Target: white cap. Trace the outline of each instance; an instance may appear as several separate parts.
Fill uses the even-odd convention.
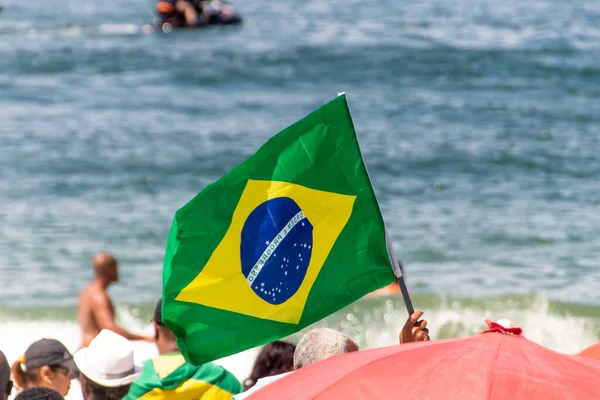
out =
[[[104,329],[92,340],[89,346],[78,351],[74,356],[74,360],[80,372],[95,383],[105,387],[117,387],[127,385],[138,379],[142,369],[134,364],[134,356],[133,349],[128,340],[112,331]]]

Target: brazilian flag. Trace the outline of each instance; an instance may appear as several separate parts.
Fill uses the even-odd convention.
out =
[[[249,159],[206,188],[176,213],[168,238],[163,271],[163,321],[177,335],[179,348],[190,363],[199,364],[239,352],[289,335],[325,317],[374,290],[393,282],[395,260],[388,252],[385,227],[363,160],[345,97],[341,95],[273,137]]]

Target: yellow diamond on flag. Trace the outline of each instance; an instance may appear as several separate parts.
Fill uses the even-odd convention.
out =
[[[249,179],[233,214],[231,223],[226,233],[197,277],[179,293],[175,300],[193,303],[274,321],[297,324],[301,318],[310,290],[339,235],[350,218],[356,196],[352,196],[318,190],[286,182],[253,180]]]

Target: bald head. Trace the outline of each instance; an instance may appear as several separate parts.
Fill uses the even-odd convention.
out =
[[[296,347],[294,355],[294,368],[298,369],[308,365],[328,358],[332,356],[357,351],[358,347],[349,337],[335,330],[328,328],[318,328],[310,331],[303,336]]]
[[[109,282],[113,282],[118,280],[117,269],[117,260],[112,254],[108,253],[98,253],[93,257],[92,262],[93,269],[96,277],[105,280]]]
[[[92,260],[92,264],[95,270],[101,269],[111,265],[116,265],[117,263],[116,259],[112,254],[108,253],[99,253],[94,256]]]
[[[7,391],[7,385],[10,379],[10,366],[3,352],[0,351],[0,399],[6,399],[8,396],[5,395]]]

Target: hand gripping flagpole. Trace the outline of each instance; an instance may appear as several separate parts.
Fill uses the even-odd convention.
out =
[[[389,256],[392,263],[392,267],[400,288],[409,316],[415,312],[403,275],[403,267],[397,259],[394,252],[393,247],[386,229],[386,242]]]

